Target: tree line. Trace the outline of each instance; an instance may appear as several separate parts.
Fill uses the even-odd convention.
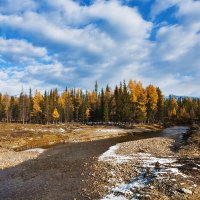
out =
[[[150,123],[183,122],[187,123],[196,120],[200,119],[200,98],[194,98],[182,97],[176,98],[172,95],[165,99],[161,90],[157,87],[151,84],[144,88],[141,82],[130,80],[127,85],[125,81],[116,86],[113,91],[108,85],[99,91],[97,81],[93,91],[84,91],[81,89],[65,89],[60,95],[57,89],[53,89],[49,91],[45,91],[43,94],[37,90],[32,94],[31,88],[28,95],[22,91],[19,96],[11,96],[7,94],[0,94],[0,121],[10,122],[31,123],[39,123],[44,124],[61,122],[59,123],[76,122],[122,122],[145,123]]]

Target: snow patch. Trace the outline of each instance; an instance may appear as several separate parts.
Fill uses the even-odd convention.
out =
[[[168,158],[161,158],[155,157],[148,153],[136,153],[138,154],[133,154],[134,159],[135,159],[139,160],[143,167],[149,168],[153,168],[155,167],[155,163],[158,163],[162,165],[169,164],[176,162],[176,158],[170,157],[171,158],[166,157]]]
[[[147,153],[140,153],[132,154],[128,156],[117,154],[115,153],[120,148],[119,144],[108,148],[110,149],[99,157],[99,161],[103,161],[112,163],[116,164],[117,163],[129,162],[133,160],[137,161],[138,165],[134,165],[134,170],[137,170],[138,175],[134,177],[127,183],[123,183],[122,180],[117,180],[119,182],[115,184],[115,188],[111,188],[111,193],[105,196],[102,200],[113,199],[119,200],[130,199],[143,199],[147,194],[141,194],[141,190],[144,188],[148,190],[151,189],[150,185],[153,181],[160,180],[169,180],[176,181],[177,176],[187,180],[189,176],[181,172],[178,168],[184,166],[184,164],[178,162],[178,158],[173,156],[161,157],[156,157],[151,154]],[[163,131],[164,134],[169,135],[183,134],[187,132],[189,128],[187,127],[179,127],[173,126],[175,127],[168,128]],[[114,182],[116,182],[115,178],[109,180]],[[199,167],[198,163],[196,167]]]
[[[22,152],[35,152],[40,154],[44,152],[45,150],[46,152],[46,149],[38,148],[34,148],[32,149],[28,149]]]
[[[34,128],[36,129],[30,128],[24,128],[25,131],[28,131],[37,132],[35,131],[40,132],[45,132],[58,133],[59,132],[60,133],[64,133],[65,131],[65,129],[61,128],[52,128],[48,129]]]
[[[103,199],[119,199],[122,197],[125,199],[126,196],[132,196],[133,198],[134,199],[138,199],[140,194],[136,192],[143,188],[148,188],[150,183],[156,180],[167,179],[170,177],[169,175],[181,176],[183,178],[187,178],[189,177],[185,174],[180,172],[178,168],[176,168],[183,165],[179,163],[175,163],[177,162],[177,158],[175,157],[160,157],[162,158],[155,157],[148,153],[139,153],[133,154],[130,156],[123,156],[120,159],[121,155],[117,155],[115,152],[119,147],[119,145],[117,145],[112,147],[99,158],[101,158],[100,160],[117,163],[118,159],[121,160],[129,161],[133,159],[137,160],[139,163],[138,168],[137,170],[139,175],[134,177],[127,183],[122,183],[117,186],[111,190],[111,194],[107,195]],[[176,181],[175,177],[172,181]],[[117,196],[120,194],[122,196]],[[117,156],[118,158],[115,157]]]
[[[83,128],[77,128],[72,131],[75,132],[76,132],[84,130]]]
[[[121,194],[120,196],[116,196],[112,194],[106,196],[102,199],[100,200],[126,200],[128,199],[123,196]]]
[[[66,131],[62,128],[58,129],[61,131],[59,132],[63,132],[62,133]]]
[[[127,162],[133,158],[129,156],[119,155],[121,154],[116,154],[116,152],[119,148],[119,145],[114,145],[116,146],[111,146],[107,151],[100,156],[98,160],[101,161],[114,163],[112,164],[118,164],[122,163]]]
[[[99,129],[95,131],[98,133],[100,133],[98,132],[103,133],[115,132],[119,132],[121,130],[119,129]]]

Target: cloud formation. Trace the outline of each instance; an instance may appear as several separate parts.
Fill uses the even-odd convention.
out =
[[[24,40],[10,39],[8,39],[0,38],[0,53],[1,57],[3,57],[7,62],[13,62],[14,64],[19,63],[17,64],[22,63],[33,62],[38,59],[43,59],[41,60],[47,61],[50,59],[47,52],[46,48],[42,47],[38,47],[34,46],[30,43]]]
[[[149,8],[149,19],[146,19],[140,11],[139,7],[128,1],[113,0],[109,1],[99,0],[83,5],[77,1],[67,0],[59,0],[55,1],[47,0],[36,1],[32,0],[22,0],[20,5],[18,1],[4,0],[0,5],[0,80],[0,84],[1,92],[5,92],[16,93],[20,91],[22,86],[27,87],[38,88],[43,90],[52,87],[65,88],[67,84],[70,87],[79,87],[92,89],[92,84],[97,80],[103,86],[108,83],[113,86],[121,80],[129,80],[130,78],[143,81],[145,85],[151,83],[158,84],[166,95],[171,93],[179,95],[193,95],[198,96],[200,93],[196,86],[200,83],[199,63],[200,41],[200,13],[200,2],[191,0],[144,1],[141,5],[148,4]],[[176,7],[175,11],[169,14],[176,19],[174,23],[169,16],[160,17],[171,7]],[[190,88],[187,91],[184,89],[186,85]]]

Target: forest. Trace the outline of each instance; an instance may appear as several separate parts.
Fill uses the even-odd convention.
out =
[[[28,95],[22,91],[19,96],[11,96],[7,94],[0,94],[0,121],[8,122],[29,123],[38,123],[43,124],[56,123],[79,122],[85,123],[90,122],[120,122],[143,123],[166,123],[170,122],[177,123],[190,123],[200,119],[200,98],[178,97],[178,98],[172,95],[165,97],[160,89],[151,84],[144,88],[141,82],[130,80],[128,84],[125,81],[116,86],[113,91],[108,85],[99,91],[98,88],[98,83],[96,82],[93,91],[84,91],[81,89],[65,89],[60,95],[57,88],[49,91],[45,91],[43,94],[37,90],[32,94],[31,88]]]

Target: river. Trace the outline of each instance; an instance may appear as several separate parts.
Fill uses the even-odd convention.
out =
[[[0,171],[0,199],[70,199],[84,199],[81,193],[81,189],[86,186],[84,180],[87,179],[90,171],[90,167],[94,161],[97,161],[99,156],[112,146],[116,144],[129,141],[155,137],[170,137],[178,139],[184,133],[188,130],[188,127],[179,126],[175,127],[172,127],[156,133],[140,133],[133,136],[126,136],[96,141],[77,143],[71,143],[54,146],[45,151],[36,159],[24,162],[19,165]]]

